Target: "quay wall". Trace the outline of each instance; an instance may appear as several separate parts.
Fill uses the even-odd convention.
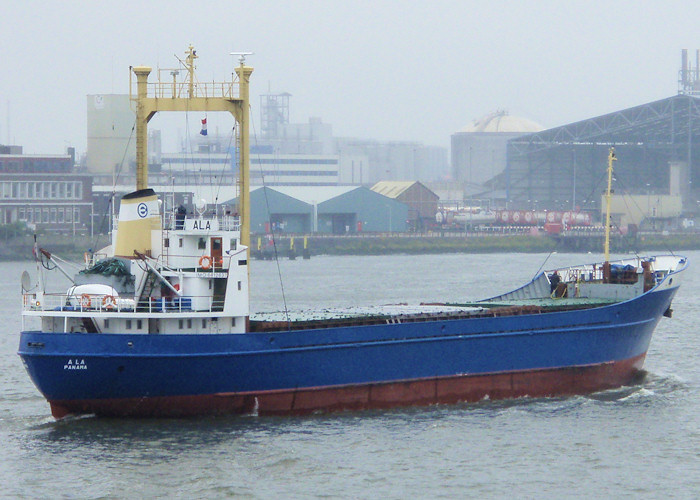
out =
[[[449,234],[388,233],[344,236],[307,236],[308,255],[372,255],[395,254],[458,253],[535,253],[555,251],[584,253],[602,251],[602,237],[597,236],[583,237],[566,237],[541,234],[498,235],[473,233],[457,233]],[[618,236],[611,239],[611,251],[616,252],[664,252],[690,250],[700,250],[700,233],[663,234],[659,233],[639,233],[633,238]],[[105,235],[96,238],[47,235],[39,237],[39,246],[63,258],[71,260],[82,260],[83,254],[89,249],[98,250],[109,243]],[[0,240],[0,261],[33,260],[33,237],[28,235]],[[275,235],[275,245],[269,245],[269,238],[262,235],[263,251],[272,252],[276,246],[279,258],[288,258],[293,238],[293,254],[300,257],[304,252],[304,236]],[[261,257],[262,252],[257,251],[257,236],[251,236],[252,256]]]

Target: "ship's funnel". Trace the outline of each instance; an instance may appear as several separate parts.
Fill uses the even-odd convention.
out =
[[[135,250],[146,255],[151,255],[152,243],[152,230],[161,230],[158,198],[153,189],[147,188],[130,193],[122,197],[120,208],[114,255],[127,258],[135,258]]]

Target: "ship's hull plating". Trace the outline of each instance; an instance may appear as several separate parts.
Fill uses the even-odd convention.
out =
[[[584,394],[621,386],[633,382],[640,372],[644,361],[644,354],[630,359],[588,366],[479,375],[464,375],[418,380],[345,386],[198,395],[79,400],[50,400],[53,417],[60,418],[72,414],[93,414],[109,416],[178,417],[208,414],[243,414],[276,415],[306,414],[318,411],[333,411],[389,408],[414,405],[449,404],[480,401],[486,399],[502,399],[522,397],[542,397]]]
[[[588,393],[624,385],[635,379],[641,369],[654,328],[669,305],[677,288],[658,289],[626,302],[593,309],[517,316],[448,320],[268,333],[220,335],[177,335],[77,334],[22,332],[20,354],[31,377],[51,405],[54,416],[89,413],[120,416],[174,416],[231,413],[283,414],[331,410],[375,408],[532,396],[537,397]]]

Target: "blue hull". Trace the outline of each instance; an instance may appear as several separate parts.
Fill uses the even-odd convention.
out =
[[[78,334],[22,332],[19,352],[34,383],[51,404],[55,417],[71,413],[148,416],[241,412],[293,413],[327,409],[379,407],[533,395],[545,396],[595,391],[628,383],[641,368],[654,328],[671,303],[676,288],[651,291],[632,300],[593,309],[500,317],[460,319],[259,333],[216,335],[182,335]]]

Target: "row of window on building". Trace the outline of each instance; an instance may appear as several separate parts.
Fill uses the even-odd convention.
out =
[[[52,157],[54,156],[38,157],[26,156],[21,154],[15,155],[6,155],[2,154],[3,147],[0,148],[0,172],[15,173],[70,173],[75,162],[75,158],[71,155]]]
[[[329,171],[305,170],[251,170],[250,174],[251,178],[259,178],[265,176],[275,176],[279,177],[294,176],[328,176],[337,178],[339,172],[331,170]]]
[[[30,223],[80,223],[80,208],[67,206],[65,207],[19,207],[17,215],[19,221]]]
[[[66,199],[81,200],[83,195],[83,187],[82,182],[76,181],[4,181],[0,183],[0,197],[7,200],[44,199]]]

